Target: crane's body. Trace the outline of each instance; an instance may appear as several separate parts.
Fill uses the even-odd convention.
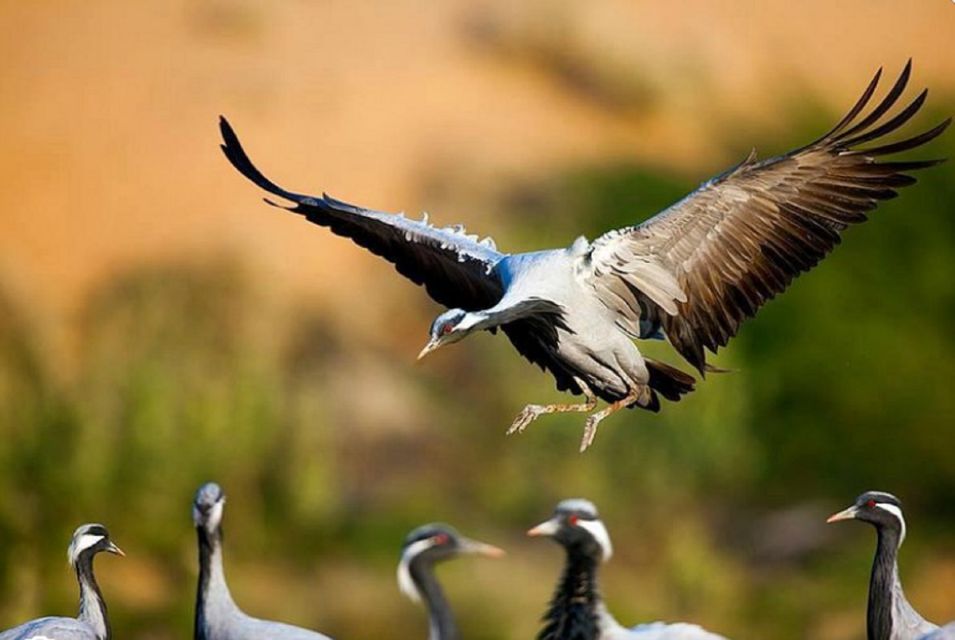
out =
[[[599,589],[599,569],[601,564],[609,560],[613,550],[608,531],[601,520],[593,503],[582,499],[568,499],[558,504],[552,518],[529,530],[528,535],[535,537],[541,536],[551,538],[563,547],[566,553],[565,564],[547,611],[543,617],[543,626],[536,640],[727,640],[722,636],[712,633],[695,624],[680,622],[675,623],[653,622],[626,628],[617,621],[605,605]]]
[[[100,551],[123,556],[121,549],[110,541],[108,532],[103,525],[93,523],[80,526],[74,533],[68,551],[69,563],[75,570],[80,592],[79,612],[76,618],[62,617],[45,617],[36,619],[0,633],[0,640],[111,640],[111,632],[107,608],[93,571],[93,559]]]
[[[197,492],[193,505],[193,518],[198,537],[199,557],[199,573],[194,624],[194,640],[258,640],[266,638],[273,640],[330,640],[329,637],[314,631],[283,623],[255,618],[244,613],[234,601],[226,581],[222,555],[222,529],[221,525],[226,497],[216,483],[205,483]]]
[[[900,128],[922,107],[926,91],[883,123],[879,120],[895,106],[911,75],[909,63],[883,99],[864,114],[881,76],[880,69],[850,112],[829,132],[811,144],[778,157],[757,161],[755,153],[665,210],[639,224],[609,231],[591,242],[581,237],[565,248],[518,254],[501,253],[492,240],[466,234],[462,227],[437,228],[428,223],[355,206],[324,195],[310,196],[287,191],[264,176],[251,162],[230,125],[222,118],[223,151],[232,164],[259,187],[293,203],[288,209],[392,262],[400,273],[425,288],[432,299],[449,308],[432,323],[429,342],[418,357],[479,331],[503,331],[521,355],[552,374],[559,390],[586,397],[582,404],[527,405],[508,432],[521,431],[541,414],[571,411],[589,412],[580,449],[590,446],[600,420],[625,407],[660,410],[659,395],[673,402],[694,389],[695,379],[677,368],[642,357],[633,340],[663,337],[702,375],[710,368],[704,355],[725,346],[748,317],[785,288],[799,274],[812,268],[840,242],[842,230],[867,219],[865,214],[915,180],[907,173],[935,165],[939,160],[879,162],[878,157],[916,148],[943,133],[949,120],[921,134],[892,143],[860,148]],[[598,397],[609,405],[595,412]]]
[[[899,577],[898,552],[906,536],[906,526],[901,503],[894,495],[880,491],[869,491],[858,496],[854,504],[841,512],[832,515],[827,521],[831,523],[846,520],[858,520],[871,524],[877,531],[877,544],[872,566],[868,596],[866,623],[868,640],[921,640],[926,637],[932,638],[939,627],[923,618],[907,600]]]

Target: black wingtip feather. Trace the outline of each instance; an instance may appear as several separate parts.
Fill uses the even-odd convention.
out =
[[[842,141],[860,132],[864,131],[873,124],[887,111],[893,106],[903,92],[907,85],[911,75],[911,60],[908,60],[899,77],[877,106],[866,116],[859,122],[835,136],[830,139],[837,141]]]
[[[306,197],[283,189],[264,176],[252,162],[247,155],[232,127],[226,118],[220,115],[219,120],[219,128],[224,142],[219,146],[228,160],[241,174],[261,188],[273,194],[295,202],[299,202]]]
[[[927,143],[942,134],[948,127],[951,124],[952,118],[948,118],[937,126],[921,134],[896,142],[873,148],[861,149],[844,152],[845,155],[856,155],[873,156],[893,154],[912,149]]]
[[[884,69],[880,66],[861,96],[854,105],[838,123],[827,133],[821,139],[826,140],[835,136],[844,128],[849,125],[868,103],[877,87]]]

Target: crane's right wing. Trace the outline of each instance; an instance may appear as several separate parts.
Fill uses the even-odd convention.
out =
[[[226,119],[220,117],[220,128],[223,139],[222,149],[227,158],[240,173],[268,192],[291,201],[294,205],[284,208],[304,216],[310,222],[327,227],[337,235],[348,237],[357,244],[393,263],[397,271],[417,284],[423,285],[434,300],[448,307],[476,310],[492,307],[503,296],[503,286],[493,269],[505,255],[497,251],[491,238],[479,240],[477,236],[467,235],[462,227],[436,228],[425,220],[417,221],[398,215],[366,209],[325,196],[308,196],[287,191],[266,178],[252,163]],[[280,206],[266,198],[269,204]]]
[[[753,153],[743,163],[710,181],[673,206],[641,224],[608,232],[593,242],[590,254],[595,291],[606,304],[617,313],[623,326],[635,333],[648,299],[664,312],[657,317],[672,345],[701,372],[705,369],[704,348],[714,353],[734,336],[745,319],[754,315],[765,302],[784,290],[797,275],[812,268],[840,242],[842,230],[861,221],[881,201],[895,197],[898,189],[916,182],[909,172],[938,164],[939,160],[879,161],[880,157],[917,148],[942,133],[952,119],[920,134],[887,143],[881,140],[909,121],[923,105],[927,91],[921,92],[908,106],[880,122],[897,102],[910,76],[910,60],[895,84],[872,110],[863,115],[882,73],[878,72],[853,108],[828,134],[803,148],[760,162]]]

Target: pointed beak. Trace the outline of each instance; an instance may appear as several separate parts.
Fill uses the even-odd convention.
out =
[[[462,548],[465,553],[478,555],[493,558],[499,558],[506,555],[505,551],[495,546],[478,541],[468,539],[463,542]]]
[[[123,557],[127,556],[118,546],[111,542],[110,543],[106,550],[110,553]]]
[[[828,523],[832,523],[840,521],[854,519],[858,512],[857,507],[852,506],[829,517],[826,521]]]
[[[431,352],[438,348],[440,345],[439,341],[432,339],[425,346],[418,354],[416,360],[419,361]]]
[[[527,531],[527,535],[531,537],[551,537],[557,534],[560,527],[559,523],[554,519],[550,519],[534,527]]]

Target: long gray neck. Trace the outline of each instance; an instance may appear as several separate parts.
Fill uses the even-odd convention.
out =
[[[80,598],[78,620],[90,626],[100,640],[110,640],[111,634],[106,605],[94,576],[92,566],[94,552],[87,551],[81,554],[77,560],[75,568],[80,589]]]
[[[899,533],[886,527],[877,527],[878,542],[870,580],[867,614],[867,632],[869,640],[890,640],[892,634],[893,614],[903,603],[907,607],[899,577],[897,559],[899,543]]]
[[[194,635],[195,640],[208,640],[208,630],[222,622],[221,616],[238,610],[232,598],[225,579],[222,557],[222,532],[220,527],[209,533],[203,526],[197,527],[200,567],[197,594]]]
[[[599,614],[602,604],[598,584],[598,561],[577,547],[567,548],[567,556],[564,570],[544,619],[544,627],[537,636],[537,640],[597,640],[600,634],[599,621]]]
[[[433,572],[433,564],[425,559],[417,559],[411,563],[409,568],[411,576],[428,609],[429,615],[429,640],[459,640],[460,636],[458,628],[451,609],[439,584]]]

